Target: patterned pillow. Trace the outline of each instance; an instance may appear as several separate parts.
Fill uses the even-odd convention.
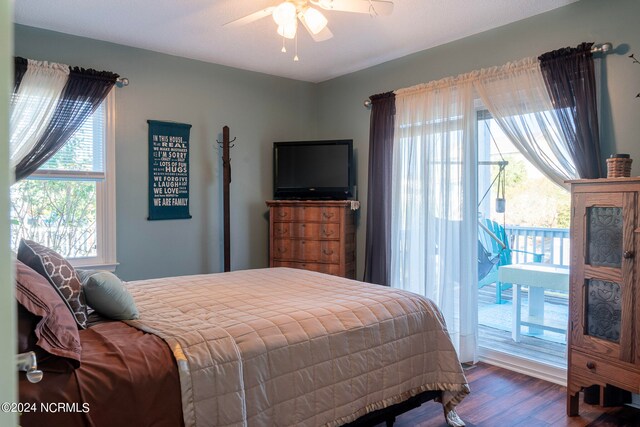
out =
[[[50,249],[35,242],[23,239],[20,244],[18,255],[19,260],[36,271],[47,279],[60,295],[73,315],[78,325],[82,328],[86,328],[87,320],[87,312],[85,300],[82,290],[81,284],[73,267],[61,255]]]

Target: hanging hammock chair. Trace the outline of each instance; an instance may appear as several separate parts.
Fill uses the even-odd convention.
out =
[[[478,280],[480,281],[488,275],[498,263],[503,252],[507,247],[505,243],[480,220],[478,223],[480,233],[484,233],[494,242],[495,242],[500,249],[498,253],[491,252],[485,248],[486,240],[488,239],[478,239]],[[494,243],[490,246],[496,246]]]
[[[491,230],[481,219],[478,222],[479,229],[478,244],[478,279],[480,283],[494,268],[499,262],[503,251],[508,247],[504,240],[495,234],[495,230]],[[493,187],[497,183],[496,213],[505,213],[505,188],[506,178],[505,169],[508,164],[504,159],[500,152],[501,161],[495,162],[499,167],[498,172],[481,199],[477,205],[480,206]],[[503,232],[501,237],[506,237]]]
[[[500,260],[500,254],[495,255],[490,253],[485,249],[479,239],[478,242],[478,280],[483,280]]]

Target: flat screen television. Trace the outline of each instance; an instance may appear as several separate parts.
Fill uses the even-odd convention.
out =
[[[353,177],[353,145],[352,140],[329,140],[325,141],[275,142],[273,154],[274,164],[274,198],[279,199],[327,199],[340,200],[352,197]]]

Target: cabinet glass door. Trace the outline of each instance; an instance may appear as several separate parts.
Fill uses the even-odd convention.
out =
[[[586,263],[592,266],[600,266],[617,268],[621,268],[622,257],[623,216],[621,207],[614,207],[594,206],[587,208],[587,251]]]
[[[603,339],[615,343],[619,343],[620,339],[621,323],[621,310],[622,294],[620,284],[596,279],[587,279],[586,324],[586,333],[591,336]]]
[[[587,246],[586,263],[594,267],[608,267],[620,269],[622,265],[623,212],[621,207],[592,206],[586,208],[587,220]],[[620,340],[621,307],[621,287],[619,283],[595,279],[588,279],[586,283],[586,334],[616,343]]]
[[[589,350],[613,356],[630,362],[633,355],[632,347],[633,319],[633,311],[624,307],[632,307],[634,232],[636,224],[636,193],[624,193],[594,193],[576,194],[574,201],[574,219],[579,225],[573,238],[577,240],[573,248],[584,248],[583,256],[574,258],[572,267],[575,271],[576,281],[571,301],[572,306],[579,310],[572,318],[572,343]]]

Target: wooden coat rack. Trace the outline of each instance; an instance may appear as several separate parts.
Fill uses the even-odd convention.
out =
[[[230,272],[230,193],[231,173],[230,150],[234,145],[231,144],[237,139],[230,140],[229,135],[229,126],[223,126],[223,142],[215,140],[222,148],[223,178],[223,210],[224,232],[224,272]]]

